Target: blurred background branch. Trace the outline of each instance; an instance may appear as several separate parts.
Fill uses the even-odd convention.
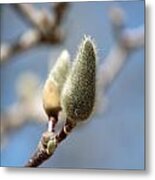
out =
[[[42,98],[41,94],[40,81],[39,77],[35,74],[31,72],[26,72],[21,75],[17,80],[16,85],[15,83],[16,92],[18,97],[17,102],[16,102],[3,111],[2,110],[1,119],[1,140],[7,140],[7,135],[16,130],[23,127],[26,123],[34,122],[35,123],[45,123],[46,121],[46,116],[43,109],[42,108]]]
[[[122,9],[118,7],[114,7],[110,9],[110,11],[109,16],[112,27],[115,43],[114,47],[112,48],[111,49],[109,53],[105,59],[99,70],[99,84],[103,89],[105,92],[112,83],[117,77],[123,68],[127,60],[129,55],[134,51],[144,47],[144,26],[141,26],[137,28],[133,29],[128,29],[125,25],[125,15]]]
[[[51,12],[50,12],[45,9],[38,9],[34,8],[34,6],[30,4],[17,4],[13,5],[13,6],[23,19],[28,21],[33,28],[33,29],[28,30],[24,33],[15,41],[11,44],[5,43],[5,42],[1,44],[1,64],[6,62],[13,56],[18,53],[20,53],[26,50],[39,45],[43,43],[48,43],[52,45],[62,43],[65,37],[65,33],[63,31],[60,26],[64,19],[65,15],[68,11],[69,3],[65,2],[58,2],[60,3],[55,3],[55,4],[52,8]],[[52,17],[52,11],[54,12]]]

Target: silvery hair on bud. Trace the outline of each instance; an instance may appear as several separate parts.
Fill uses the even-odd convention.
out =
[[[67,50],[63,50],[59,57],[58,58],[55,65],[54,66],[51,71],[49,75],[49,76],[48,80],[49,79],[53,82],[55,83],[61,93],[62,88],[67,77],[71,66],[70,56]]]
[[[85,36],[80,46],[75,60],[73,63],[71,71],[64,85],[61,98],[61,104],[62,108],[68,119],[78,122],[79,121],[83,121],[87,119],[91,114],[92,113],[95,101],[96,81],[96,48],[94,43],[90,37],[86,36]]]

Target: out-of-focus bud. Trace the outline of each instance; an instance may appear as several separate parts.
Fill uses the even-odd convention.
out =
[[[69,54],[67,50],[63,50],[59,57],[58,58],[56,63],[52,69],[49,75],[49,78],[47,79],[50,79],[55,83],[61,93],[61,91],[63,86],[65,81],[66,81],[66,79],[68,75],[69,71],[71,67],[70,55]]]
[[[125,16],[123,10],[119,7],[111,7],[109,13],[110,18],[114,26],[115,24],[116,27],[120,27],[124,25],[124,18]]]
[[[48,115],[49,119],[51,118],[49,117],[54,117],[57,119],[59,111],[61,110],[60,101],[60,94],[64,83],[68,74],[68,72],[70,68],[70,58],[69,54],[67,50],[64,50],[58,58],[56,63],[49,74],[49,75],[45,83],[43,90],[43,106],[47,115]]]

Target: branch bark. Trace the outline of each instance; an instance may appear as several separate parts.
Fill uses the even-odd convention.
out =
[[[34,154],[29,160],[25,166],[26,167],[38,167],[40,165],[52,156],[54,153],[59,144],[69,135],[72,130],[76,125],[76,124],[71,122],[71,121],[66,120],[66,123],[58,134],[51,131],[47,131],[42,134],[41,138],[35,153]],[[54,148],[51,149],[53,150],[49,152],[48,145],[48,143],[51,139],[54,143],[55,142]]]

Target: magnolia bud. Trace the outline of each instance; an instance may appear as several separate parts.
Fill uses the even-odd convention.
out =
[[[60,93],[61,91],[63,86],[65,81],[66,81],[67,76],[71,66],[70,56],[67,50],[63,50],[63,52],[62,52],[57,60],[56,64],[54,66],[51,71],[49,75],[49,79],[51,79],[57,86],[59,90]]]
[[[68,119],[69,119],[76,122],[85,120],[89,117],[93,110],[95,100],[96,82],[96,49],[94,43],[91,39],[90,37],[85,37],[81,44],[76,58],[74,62],[70,73],[67,79],[62,92],[61,99],[61,104],[62,108]]]
[[[70,58],[69,54],[67,50],[64,50],[61,54],[53,68],[50,73],[47,80],[46,81],[43,90],[43,106],[49,118],[52,117],[57,117],[58,113],[61,109],[60,102],[60,96],[61,90],[68,74],[68,72],[70,68]]]
[[[48,141],[47,146],[47,154],[49,154],[49,155],[53,153],[55,150],[57,146],[57,144],[56,139],[52,139]]]
[[[42,144],[45,149],[46,147],[46,150],[47,154],[51,155],[54,151],[57,145],[57,141],[55,137],[55,134],[51,132],[46,131],[46,132],[43,133],[41,140],[41,146]]]

